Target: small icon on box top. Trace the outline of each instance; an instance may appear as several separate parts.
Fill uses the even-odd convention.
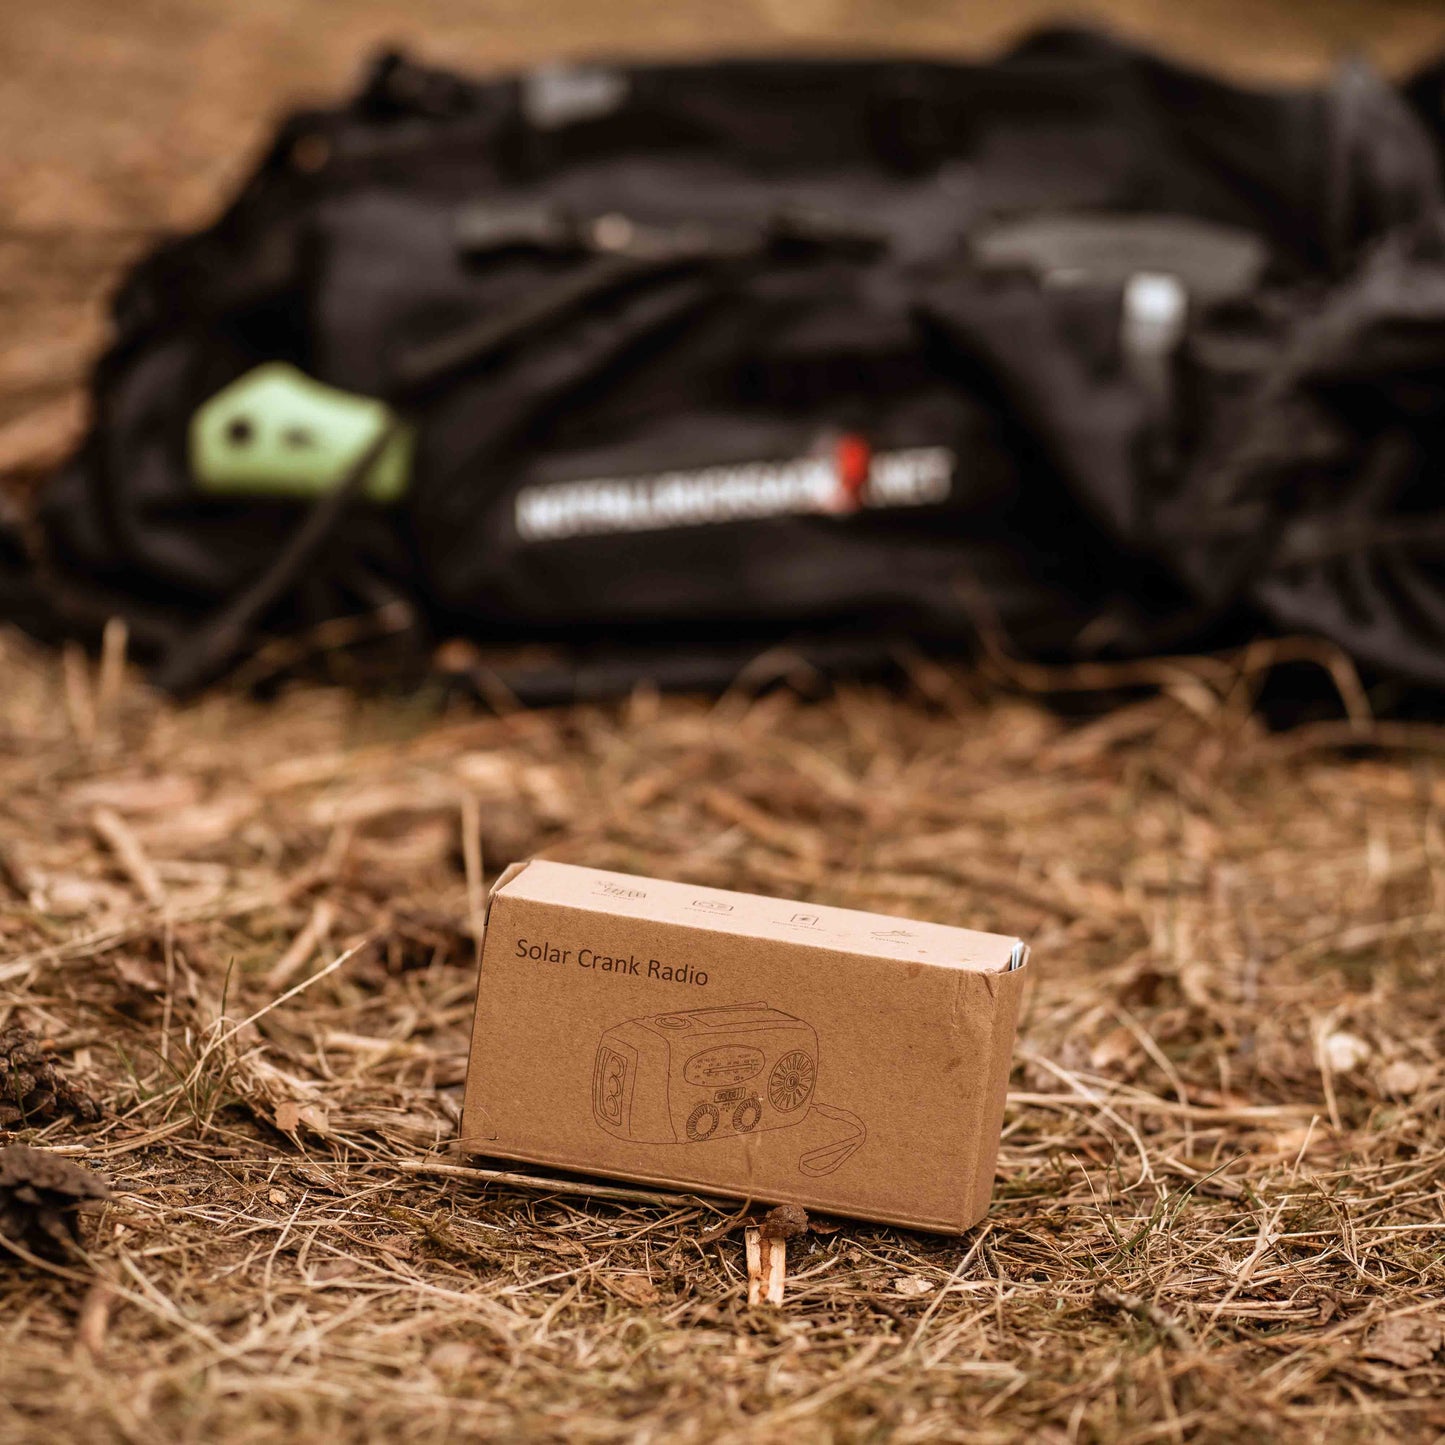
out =
[[[716,900],[696,899],[691,903],[693,908],[716,913],[729,913],[734,909],[732,904]]]
[[[594,885],[594,892],[614,898],[638,900],[645,899],[647,895],[645,890],[629,888],[607,881],[603,881]]]
[[[812,913],[796,913],[788,920],[791,926],[806,927],[817,927],[820,922],[820,916]]]
[[[871,933],[871,937],[882,940],[901,940],[915,937],[914,933],[905,929],[896,928],[888,930],[876,930]]]

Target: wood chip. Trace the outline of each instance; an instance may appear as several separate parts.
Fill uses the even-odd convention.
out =
[[[759,1228],[748,1227],[745,1235],[748,1278],[748,1304],[755,1305],[765,1302],[776,1307],[783,1305],[786,1279],[786,1240],[782,1238],[765,1238]]]
[[[917,1298],[931,1294],[936,1290],[935,1283],[922,1276],[913,1275],[898,1278],[893,1281],[893,1288],[895,1293],[906,1298]]]
[[[101,726],[107,726],[113,721],[117,705],[125,680],[125,669],[129,640],[128,626],[122,617],[111,617],[103,628],[96,706],[98,721]]]

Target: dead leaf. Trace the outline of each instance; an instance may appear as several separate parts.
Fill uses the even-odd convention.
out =
[[[135,831],[142,841],[159,849],[163,856],[179,857],[210,846],[239,832],[259,810],[259,798],[253,795],[223,797],[154,816],[136,824]]]
[[[269,1192],[268,1198],[272,1204],[279,1207],[286,1205],[288,1201],[288,1197],[284,1191],[278,1188],[272,1188]]]
[[[159,994],[164,990],[164,971],[161,966],[141,961],[123,954],[117,954],[113,960],[114,971],[121,981],[132,987],[148,993]]]
[[[936,1290],[935,1282],[918,1275],[897,1278],[893,1282],[894,1292],[902,1296],[910,1298],[917,1298],[931,1294]]]
[[[554,767],[537,765],[522,768],[519,773],[519,781],[522,790],[543,822],[559,826],[569,822],[574,811],[562,770]]]
[[[643,1275],[615,1274],[599,1277],[605,1288],[625,1301],[638,1306],[656,1305],[662,1297],[654,1284]]]
[[[283,1132],[295,1135],[302,1125],[318,1135],[326,1135],[330,1129],[328,1113],[324,1106],[313,1103],[302,1104],[295,1101],[286,1101],[276,1106],[274,1116],[275,1126]]]
[[[1133,1032],[1123,1025],[1119,1025],[1109,1031],[1095,1044],[1090,1053],[1090,1065],[1097,1072],[1107,1072],[1118,1069],[1132,1060],[1140,1051],[1140,1044]]]
[[[1370,1057],[1372,1050],[1370,1045],[1359,1036],[1343,1031],[1335,1031],[1324,1039],[1324,1055],[1330,1069],[1335,1074],[1348,1074]]]
[[[474,789],[484,794],[508,793],[514,790],[516,767],[513,759],[501,751],[475,751],[462,754],[453,761],[453,768],[457,775]]]
[[[427,1357],[427,1365],[436,1372],[449,1375],[459,1375],[465,1373],[473,1364],[477,1357],[477,1351],[475,1347],[463,1341],[444,1341],[433,1347]]]
[[[1399,1059],[1386,1066],[1379,1074],[1379,1084],[1383,1093],[1393,1098],[1404,1099],[1417,1095],[1428,1080],[1429,1074],[1425,1069],[1407,1060]]]
[[[317,1104],[303,1105],[299,1112],[300,1121],[316,1134],[324,1136],[330,1132],[329,1112],[323,1105]]]
[[[1271,1153],[1264,1153],[1264,1157],[1277,1157],[1291,1160],[1317,1152],[1330,1138],[1330,1130],[1317,1122],[1313,1127],[1306,1125],[1275,1131],[1270,1136]]]
[[[129,904],[130,898],[124,889],[106,882],[88,879],[73,875],[63,875],[44,880],[36,901],[44,912],[60,918],[77,918],[105,911],[115,911]]]
[[[318,1285],[331,1284],[341,1286],[348,1284],[359,1276],[356,1267],[349,1259],[333,1258],[316,1261],[311,1267],[311,1277]]]
[[[1445,1348],[1445,1316],[1435,1315],[1396,1316],[1385,1320],[1371,1330],[1365,1341],[1361,1352],[1365,1358],[1391,1364],[1404,1369],[1414,1368],[1429,1362],[1437,1352]]]

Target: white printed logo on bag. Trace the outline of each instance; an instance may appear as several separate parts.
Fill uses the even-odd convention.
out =
[[[787,460],[749,462],[631,477],[601,478],[535,485],[517,493],[514,516],[519,537],[527,541],[544,541],[800,515],[844,515],[862,510],[927,506],[948,500],[957,458],[948,447],[934,446],[875,451],[863,437],[851,433],[824,440],[807,455]]]

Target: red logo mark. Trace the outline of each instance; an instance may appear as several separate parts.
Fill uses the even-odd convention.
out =
[[[845,434],[836,441],[834,449],[834,464],[839,486],[836,509],[840,511],[855,511],[862,505],[862,495],[871,471],[872,448],[864,438],[855,434]]]

